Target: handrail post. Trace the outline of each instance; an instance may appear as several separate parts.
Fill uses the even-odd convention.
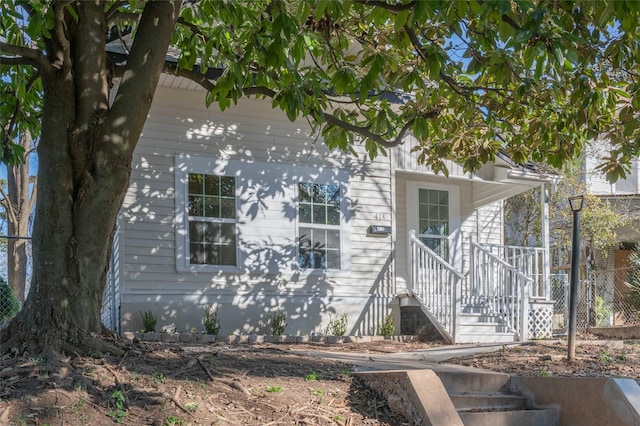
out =
[[[522,287],[522,293],[521,316],[521,332],[520,341],[524,342],[528,340],[529,317],[530,295],[530,283],[526,281],[521,278],[522,282],[521,289]]]

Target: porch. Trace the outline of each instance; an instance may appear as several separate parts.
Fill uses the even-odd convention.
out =
[[[470,264],[468,270],[460,271],[425,244],[424,240],[411,231],[409,236],[411,264],[410,294],[400,298],[400,308],[416,303],[445,340],[452,343],[525,341],[529,339],[552,337],[553,303],[551,291],[548,256],[548,251],[542,248],[506,246],[495,244],[481,244],[470,242]]]

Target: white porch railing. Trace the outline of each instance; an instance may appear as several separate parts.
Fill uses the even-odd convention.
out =
[[[446,333],[452,342],[456,334],[457,317],[459,313],[459,305],[462,283],[466,278],[441,257],[425,245],[416,235],[415,231],[411,231],[410,235],[412,256],[412,272],[411,289],[414,296],[427,311],[426,314],[433,317],[437,323],[434,323],[441,333]]]
[[[526,340],[528,335],[529,288],[534,279],[527,276],[489,250],[476,243],[472,243],[472,264],[471,279],[468,286],[463,291],[462,298],[469,303],[481,303],[488,308],[491,313],[500,317],[510,331],[518,333],[520,340]]]
[[[548,261],[548,252],[544,248],[500,245],[496,244],[483,244],[482,246],[499,258],[503,259],[520,272],[532,279],[530,290],[530,297],[534,299],[552,300]]]

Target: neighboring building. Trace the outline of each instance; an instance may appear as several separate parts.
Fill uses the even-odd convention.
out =
[[[158,318],[158,327],[183,332],[200,327],[205,305],[216,305],[223,333],[270,333],[265,320],[278,308],[287,312],[287,334],[324,334],[330,319],[347,314],[349,335],[372,335],[388,314],[393,316],[397,332],[412,333],[429,317],[450,341],[509,341],[550,334],[547,247],[507,249],[503,244],[502,200],[555,179],[514,165],[502,157],[473,174],[450,162],[448,179],[417,163],[410,136],[405,144],[371,161],[360,146],[354,147],[358,155],[329,151],[303,118],[294,123],[264,100],[244,100],[225,111],[205,107],[205,92],[192,82],[164,74],[134,156],[130,187],[120,214],[103,319],[121,332],[141,329],[141,312],[152,311]]]
[[[615,211],[628,215],[631,223],[616,230],[617,241],[604,252],[593,251],[589,267],[589,274],[592,284],[592,302],[585,322],[591,325],[619,325],[640,324],[640,312],[637,305],[628,301],[629,288],[627,284],[630,269],[629,256],[634,248],[640,241],[640,158],[632,158],[630,171],[626,177],[614,183],[607,182],[605,175],[597,170],[597,166],[605,152],[598,151],[608,149],[608,143],[601,143],[592,148],[585,160],[585,178],[588,190],[592,194],[609,203]]]

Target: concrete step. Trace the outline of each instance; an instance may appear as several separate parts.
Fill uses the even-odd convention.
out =
[[[558,416],[556,411],[551,409],[531,409],[527,398],[509,392],[510,375],[482,370],[475,370],[471,371],[436,371],[460,418],[465,426],[555,426],[558,422]]]
[[[514,333],[501,333],[495,332],[493,333],[459,333],[456,339],[456,343],[512,343],[517,341],[516,337]]]
[[[496,411],[466,411],[458,412],[464,426],[558,426],[558,417],[557,412],[553,409],[532,409],[530,410]]]
[[[459,412],[464,411],[473,411],[489,409],[494,410],[518,410],[527,408],[528,404],[528,400],[522,396],[502,392],[494,393],[475,393],[465,392],[463,393],[449,393],[450,398],[456,408]]]
[[[449,395],[454,394],[481,394],[479,393],[490,394],[501,393],[507,391],[510,379],[509,374],[477,369],[466,369],[465,371],[453,370],[436,369],[435,372]]]

